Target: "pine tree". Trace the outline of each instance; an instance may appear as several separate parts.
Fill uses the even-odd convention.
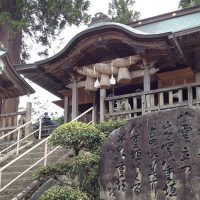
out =
[[[43,45],[41,46],[50,47],[52,40],[56,38],[65,27],[67,25],[71,25],[73,24],[78,25],[83,22],[87,22],[89,17],[87,12],[89,5],[89,0],[0,0],[0,41],[4,43],[5,46],[10,54],[11,60],[15,63],[19,63],[20,55],[22,46],[25,51],[26,44],[25,39],[28,36],[35,39],[36,42]],[[47,49],[42,53],[47,54]],[[14,56],[12,52],[14,48]],[[22,36],[25,36],[23,41]]]
[[[51,45],[52,40],[56,38],[65,27],[67,25],[71,25],[73,24],[78,25],[83,22],[87,23],[89,16],[87,12],[89,5],[89,0],[0,0],[0,43],[4,45],[8,52],[12,63],[19,64],[21,63],[21,55],[24,60],[28,55],[27,51],[29,46],[26,41],[32,41],[26,37],[33,39],[44,47],[44,51],[37,52],[43,54],[48,54],[47,50]],[[12,113],[17,112],[18,108],[18,97],[13,99],[6,99],[0,106],[0,111],[2,115],[8,112],[8,105],[13,105],[9,107],[9,111]],[[17,120],[13,118],[11,126],[15,126]]]
[[[108,13],[111,17],[114,22],[116,22],[126,24],[127,24],[139,19],[140,13],[136,11],[133,10],[133,7],[135,3],[135,0],[112,0],[112,3],[109,3],[109,9]]]
[[[179,8],[187,8],[188,7],[200,5],[200,0],[180,0],[179,4]]]

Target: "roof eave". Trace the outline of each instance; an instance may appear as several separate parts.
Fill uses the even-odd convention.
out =
[[[125,27],[114,24],[110,23],[111,24],[108,24],[100,26],[95,26],[97,27],[87,29],[81,32],[71,39],[67,45],[58,53],[51,57],[34,63],[36,64],[34,65],[39,66],[45,64],[46,64],[49,62],[53,62],[54,59],[58,59],[60,57],[65,53],[71,49],[72,49],[74,45],[80,41],[82,39],[90,35],[94,35],[95,33],[99,33],[100,31],[104,31],[112,29],[118,30],[130,35],[131,36],[136,38],[137,39],[153,39],[168,38],[169,35],[173,33],[169,32],[158,34],[141,34],[135,33],[127,28],[127,30]]]
[[[200,6],[196,6],[192,7],[186,8],[178,10],[177,10],[167,13],[159,15],[153,17],[147,18],[133,22],[127,25],[132,27],[135,28],[145,25],[161,21],[174,18],[179,17],[185,15],[191,14],[193,13],[200,12]]]

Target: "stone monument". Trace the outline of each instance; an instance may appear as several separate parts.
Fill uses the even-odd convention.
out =
[[[114,131],[108,138],[103,146],[101,158],[100,170],[99,175],[101,200],[200,200],[200,113],[200,109],[194,108],[179,108],[173,110],[156,112],[144,115],[131,120],[124,126]]]

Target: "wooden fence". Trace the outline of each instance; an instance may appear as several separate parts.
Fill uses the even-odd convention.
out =
[[[110,97],[105,97],[105,118],[110,120],[121,119],[126,119],[139,116],[144,114],[150,112],[186,106],[200,106],[200,83],[192,83],[194,84],[189,84],[172,87],[153,90],[147,92],[133,93],[125,95],[116,96]]]
[[[15,129],[19,126],[31,120],[31,106],[32,108],[30,101],[29,103],[28,101],[27,106],[25,111],[0,114],[0,136],[2,136],[11,131]],[[17,136],[17,134],[13,134],[6,138],[4,139],[6,140],[15,140]],[[28,134],[30,132],[31,126],[31,124],[28,128],[27,126],[25,130],[24,129],[25,134]]]

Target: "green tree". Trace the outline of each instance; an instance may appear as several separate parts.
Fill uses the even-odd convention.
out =
[[[188,7],[200,5],[200,0],[180,0],[179,4],[179,8],[187,8]]]
[[[15,63],[19,63],[20,59],[21,48],[23,48],[23,56],[26,56],[27,45],[25,41],[29,35],[32,39],[34,38],[36,42],[41,44],[42,46],[46,47],[43,52],[38,52],[41,54],[47,54],[47,48],[51,47],[51,41],[55,39],[66,26],[67,25],[71,25],[73,24],[78,25],[83,22],[87,22],[89,18],[87,12],[89,5],[89,0],[0,0],[0,40],[8,50],[10,54],[11,60]],[[11,55],[13,54],[9,51],[13,51],[13,46],[15,50],[15,55]]]
[[[138,20],[139,16],[140,16],[140,12],[135,11],[134,12],[133,7],[135,3],[135,0],[112,0],[112,3],[109,3],[109,9],[108,13],[111,17],[114,22],[116,22],[126,24],[133,22],[133,21]]]
[[[89,125],[80,122],[76,122],[65,124],[57,128],[52,135],[50,141],[54,145],[60,145],[64,147],[72,147],[75,152],[75,156],[66,160],[65,162],[39,168],[34,174],[34,178],[41,181],[44,181],[52,177],[60,181],[62,186],[63,185],[67,187],[73,188],[84,193],[88,196],[90,200],[99,200],[98,170],[100,159],[100,150],[104,141],[109,134],[114,130],[120,127],[126,123],[125,121],[115,121],[111,122],[105,122],[95,125],[97,126]],[[50,190],[46,192],[53,200],[57,200],[58,198],[53,198],[57,192]],[[65,178],[61,180],[59,176],[64,174]],[[60,196],[63,195],[61,191]],[[39,199],[43,200],[43,198]]]
[[[51,143],[56,146],[59,145],[73,148],[74,151],[76,156],[78,156],[80,151],[83,150],[91,151],[92,152],[96,151],[98,146],[104,141],[105,137],[105,135],[92,125],[88,125],[84,123],[80,122],[71,122],[62,125],[55,129],[49,141]]]

